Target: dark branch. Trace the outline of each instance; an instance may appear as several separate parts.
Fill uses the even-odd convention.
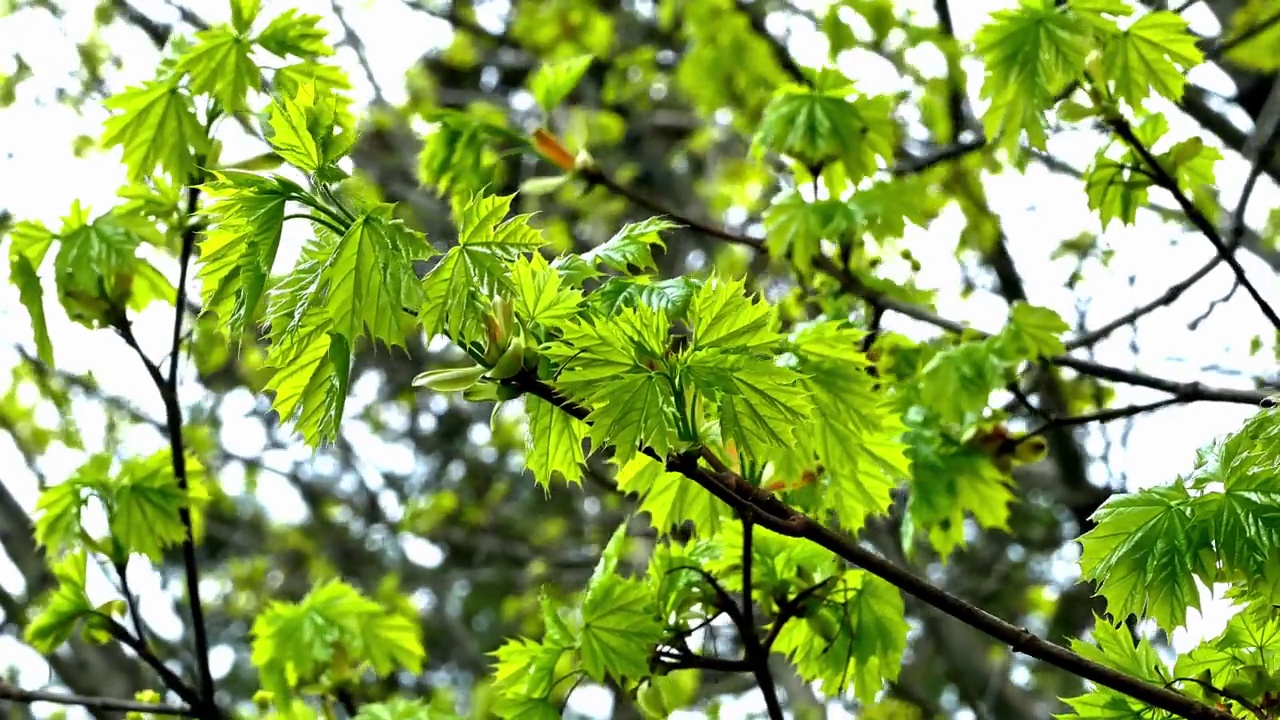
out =
[[[0,699],[27,704],[43,702],[82,707],[90,711],[131,712],[175,716],[198,717],[196,713],[190,708],[95,696],[89,696],[66,693],[30,690],[21,690],[0,680]]]
[[[1280,317],[1248,278],[1246,272],[1231,248],[1206,216],[1180,188],[1176,180],[1139,139],[1126,119],[1117,116],[1110,119],[1109,124],[1113,130],[1146,164],[1157,184],[1172,194],[1190,221],[1211,243],[1218,253],[1233,271],[1241,284],[1254,300],[1273,327],[1280,331]]]
[[[827,527],[789,506],[772,493],[752,485],[737,474],[713,471],[700,465],[701,448],[665,457],[646,446],[641,452],[660,462],[670,471],[684,475],[740,513],[750,512],[760,525],[785,536],[806,539],[895,586],[900,590],[1009,646],[1013,651],[1027,655],[1153,706],[1191,720],[1231,720],[1231,714],[1093,661],[1035,635],[1026,629],[1009,623],[913,574],[837,531]],[[587,409],[563,398],[552,388],[531,375],[518,375],[505,383],[522,391],[537,396],[584,422],[589,414]]]

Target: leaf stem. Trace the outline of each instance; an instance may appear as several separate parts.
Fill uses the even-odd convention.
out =
[[[306,213],[295,213],[285,215],[282,220],[286,221],[292,219],[305,219],[325,227],[340,237],[346,233],[335,223],[331,220],[318,216]]]

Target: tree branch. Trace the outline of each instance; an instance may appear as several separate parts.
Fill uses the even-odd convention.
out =
[[[188,224],[182,235],[179,262],[179,276],[176,288],[175,317],[173,323],[167,375],[162,374],[158,365],[148,357],[133,334],[129,320],[122,315],[114,319],[114,326],[126,343],[139,357],[160,394],[165,410],[165,429],[168,437],[172,468],[179,489],[186,496],[189,488],[183,432],[183,413],[178,394],[178,365],[181,347],[183,318],[186,313],[188,276],[199,226],[191,223],[198,209],[200,190],[194,183],[187,190],[185,214]],[[219,714],[214,704],[215,687],[210,667],[208,634],[199,590],[199,574],[195,550],[193,524],[189,504],[184,503],[179,509],[179,517],[185,531],[182,547],[185,582],[191,614],[200,687],[198,703],[193,703],[203,718],[216,718]]]
[[[789,537],[806,539],[889,583],[909,595],[1006,644],[1015,652],[1027,655],[1153,706],[1191,720],[1231,720],[1231,713],[1212,707],[1168,689],[1092,661],[1063,647],[1044,640],[1022,627],[1015,626],[955,596],[902,568],[837,531],[827,527],[791,507],[770,492],[754,486],[737,474],[714,471],[699,465],[700,448],[665,457],[645,446],[643,453],[664,464],[667,470],[684,475],[740,513],[750,512],[760,526]],[[503,382],[512,387],[539,397],[585,423],[589,413],[587,409],[563,398],[551,387],[528,373]]]
[[[1113,130],[1142,160],[1148,167],[1157,185],[1171,193],[1190,221],[1211,243],[1215,249],[1236,275],[1241,284],[1254,300],[1273,327],[1280,331],[1280,317],[1247,277],[1245,270],[1218,231],[1203,213],[1179,187],[1176,179],[1170,175],[1148,148],[1137,137],[1128,121],[1122,117],[1117,116],[1109,119],[1108,123]]]
[[[0,699],[27,704],[39,702],[46,702],[64,705],[79,706],[91,711],[131,712],[175,716],[199,717],[191,708],[95,696],[89,696],[66,693],[29,690],[23,690],[0,680]]]
[[[1071,368],[1083,374],[1128,384],[1158,389],[1188,398],[1186,402],[1205,401],[1236,403],[1256,405],[1271,395],[1260,391],[1210,388],[1196,383],[1178,383],[1137,372],[1116,368],[1085,359],[1063,355],[1047,359],[1050,364]],[[865,299],[883,310],[893,311],[955,334],[969,333],[979,337],[990,336],[963,323],[945,318],[928,309],[898,299],[866,286],[860,279],[825,255],[817,255],[813,261],[814,267],[835,280],[844,292]],[[577,170],[578,175],[589,183],[602,187],[655,214],[666,215],[684,225],[713,238],[751,248],[757,252],[765,252],[765,242],[760,239],[735,233],[705,222],[672,211],[661,204],[623,185],[597,167],[587,167]]]

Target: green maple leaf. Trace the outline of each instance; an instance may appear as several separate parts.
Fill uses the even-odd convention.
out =
[[[675,401],[668,381],[657,373],[625,376],[607,383],[599,390],[598,397],[602,404],[597,404],[586,420],[591,424],[591,438],[595,447],[614,446],[616,463],[624,464],[637,454],[641,447],[650,447],[664,458],[670,450],[671,437],[675,429],[672,416]]]
[[[661,533],[669,532],[673,527],[692,521],[699,533],[719,533],[722,518],[726,511],[724,504],[707,490],[678,473],[669,472],[659,463],[645,455],[636,455],[628,462],[621,465],[615,479],[621,492],[639,494],[641,501],[638,510],[649,514],[651,526]]]
[[[355,130],[345,123],[335,96],[325,93],[312,84],[303,84],[293,96],[276,97],[269,109],[262,129],[265,137],[278,154],[288,162],[308,173],[317,173],[345,156],[355,141]]]
[[[124,550],[143,554],[153,561],[161,560],[164,549],[181,543],[186,538],[186,529],[179,517],[179,510],[184,506],[193,509],[203,504],[209,497],[203,483],[203,470],[195,458],[186,458],[188,488],[185,493],[174,476],[170,452],[166,449],[145,458],[127,460],[113,480],[102,489],[112,538]]]
[[[154,243],[162,242],[153,226],[136,223],[112,213],[102,215],[90,222],[84,209],[76,203],[58,235],[59,245],[53,264],[55,284],[60,302],[71,320],[91,328],[102,327],[114,323],[119,312],[126,308],[140,310],[155,299],[172,300],[175,292],[167,280],[149,264],[139,259],[136,254],[144,239]]]
[[[1195,472],[1190,479],[1192,486],[1201,491],[1192,503],[1196,519],[1209,526],[1217,559],[1225,570],[1260,586],[1280,580],[1274,564],[1275,534],[1269,530],[1280,517],[1280,490],[1273,481],[1278,455],[1274,449],[1280,437],[1280,416],[1273,410],[1265,410],[1252,418],[1237,432],[1201,451]],[[1220,489],[1210,487],[1220,483]]]
[[[1280,23],[1273,22],[1277,12],[1274,3],[1269,0],[1248,0],[1232,15],[1229,30],[1221,37],[1220,42],[1231,47],[1226,56],[1232,63],[1264,72],[1272,72],[1280,68]],[[1237,40],[1248,35],[1247,40]]]
[[[776,318],[773,308],[765,302],[755,302],[745,294],[744,282],[712,276],[692,296],[688,311],[688,319],[692,336],[689,344],[690,350],[725,350],[731,352],[750,352],[764,350],[783,339],[774,329]]]
[[[881,182],[856,190],[845,204],[827,200],[820,203],[831,203],[824,211],[830,218],[833,239],[852,230],[856,232],[864,230],[881,239],[902,237],[909,223],[925,228],[943,207],[935,193],[931,192],[928,179],[921,174]]]
[[[131,271],[136,261],[136,251],[142,239],[108,213],[90,223],[74,220],[65,224],[59,236],[60,246],[53,262],[60,286],[88,293],[97,290],[100,282],[107,284],[107,291],[114,291],[112,275]]]
[[[313,446],[329,442],[336,438],[343,412],[349,383],[350,349],[341,335],[331,332],[327,310],[321,306],[304,311],[290,329],[272,331],[275,338],[268,351],[265,365],[276,369],[265,388],[273,393],[272,405],[282,422],[292,422],[295,429]]]
[[[1095,617],[1092,643],[1074,639],[1070,642],[1074,651],[1085,658],[1156,685],[1167,683],[1167,668],[1149,641],[1142,637],[1136,644],[1127,626],[1120,622],[1118,626],[1102,618]],[[1080,717],[1137,718],[1144,716],[1145,705],[1113,690],[1098,687],[1085,695],[1064,699]]]
[[[1216,687],[1225,687],[1238,679],[1245,668],[1254,665],[1273,665],[1276,651],[1280,651],[1280,619],[1273,616],[1272,608],[1265,604],[1245,609],[1231,617],[1221,634],[1199,645],[1177,659],[1174,669],[1175,677],[1203,677],[1207,675]]]
[[[1119,27],[1113,18],[1126,17],[1133,15],[1133,8],[1124,0],[1068,0],[1067,5],[1072,15],[1084,23],[1098,36],[1104,39],[1120,32]]]
[[[1080,562],[1084,577],[1099,583],[1099,593],[1105,597],[1112,617],[1122,618],[1131,613],[1154,620],[1167,631],[1184,624],[1187,608],[1199,608],[1199,593],[1194,581],[1195,574],[1212,577],[1202,553],[1209,550],[1211,538],[1206,524],[1194,522],[1190,496],[1182,485],[1175,485],[1111,497],[1093,516],[1097,526],[1081,537],[1082,553]]]
[[[1196,205],[1211,222],[1219,222],[1221,206],[1217,199],[1216,192],[1217,181],[1215,173],[1215,166],[1223,157],[1220,151],[1215,148],[1205,145],[1201,137],[1192,137],[1177,143],[1159,157],[1161,163],[1173,176],[1182,190],[1190,195]]]
[[[325,262],[309,292],[307,304],[328,309],[334,332],[342,335],[351,346],[367,330],[371,336],[392,346],[402,346],[404,342],[402,329],[403,307],[418,307],[424,298],[413,268],[413,259],[427,257],[434,252],[422,234],[411,230],[393,218],[391,205],[379,205],[354,221],[333,248],[333,252]]]
[[[749,357],[712,348],[695,350],[683,359],[681,373],[713,407],[718,407],[722,438],[735,441],[739,452],[758,458],[767,457],[766,450],[770,448],[783,448],[794,442],[793,431],[807,420],[813,406],[801,382],[802,376],[790,369],[778,366],[772,357]]]
[[[43,303],[44,291],[38,272],[56,236],[41,223],[30,221],[22,221],[15,224],[7,233],[9,239],[10,281],[19,289],[19,300],[26,310],[31,321],[38,358],[48,365],[53,366],[53,350]]]
[[[630,274],[632,266],[642,271],[657,271],[652,254],[652,247],[666,248],[659,233],[681,227],[681,226],[664,218],[656,217],[639,222],[625,225],[607,241],[582,255],[581,258],[592,267],[602,263],[617,272]]]
[[[626,308],[633,308],[642,305],[670,317],[680,317],[686,314],[693,294],[702,284],[690,276],[681,276],[657,281],[645,276],[632,278],[616,277],[606,280],[587,297],[587,306],[607,318]]]
[[[345,659],[356,664],[367,663],[379,677],[387,677],[399,670],[419,674],[425,654],[421,642],[419,625],[405,616],[393,613],[342,581],[329,580],[318,585],[297,603],[274,603],[256,617],[252,630],[253,637],[251,660],[258,669],[263,689],[273,693],[277,707],[287,707],[295,690],[317,680],[328,670],[339,651],[343,651]]]
[[[809,202],[795,190],[786,190],[775,197],[769,208],[765,211],[763,219],[767,237],[766,246],[771,257],[778,259],[789,258],[801,274],[808,274],[812,269],[813,260],[821,253],[821,241],[825,239],[836,241],[852,228],[854,218],[850,211],[850,205],[833,200]]]
[[[611,381],[650,374],[658,359],[665,354],[668,341],[669,324],[663,314],[644,305],[624,308],[606,322],[589,319],[564,324],[559,328],[560,337],[540,348],[544,355],[554,363],[561,363],[562,367],[555,383],[556,388],[579,402],[591,404],[607,396],[603,390]]]
[[[987,407],[992,392],[1006,385],[1009,371],[1023,359],[1019,353],[1021,341],[1014,335],[1007,335],[1003,334],[982,341],[964,343],[937,353],[925,365],[920,372],[919,392],[921,404],[933,411],[945,424],[968,425],[980,418]]]
[[[597,278],[603,275],[596,267],[584,260],[582,256],[577,254],[565,254],[554,259],[551,265],[561,276],[566,284],[580,289],[586,280]]]
[[[151,81],[115,94],[105,100],[103,105],[114,114],[106,120],[101,142],[104,147],[121,146],[123,153],[123,161],[128,170],[130,180],[139,181],[151,175],[159,167],[174,177],[184,180],[197,172],[197,159],[206,152],[209,140],[207,132],[197,116],[192,98],[175,80]]]
[[[1018,359],[1034,360],[1056,356],[1066,352],[1060,336],[1070,329],[1057,313],[1047,308],[1031,305],[1023,301],[1016,301],[1011,306],[1008,324],[1000,336],[1004,349]]]
[[[1076,18],[1058,9],[1055,0],[1022,0],[1018,8],[993,12],[990,22],[978,30],[974,39],[977,51],[986,64],[986,76],[981,95],[992,102],[983,119],[987,137],[1001,137],[1006,145],[1016,145],[1022,132],[1026,131],[1030,145],[1044,150],[1046,138],[1044,112],[1050,108],[1055,93],[1080,76],[1091,44],[1084,24]]]
[[[41,491],[36,507],[36,518],[34,526],[34,533],[37,544],[45,549],[48,554],[56,555],[73,546],[81,531],[81,514],[84,503],[82,495],[85,487],[71,480],[49,487]]]
[[[413,674],[420,674],[425,655],[421,634],[421,625],[416,616],[412,617],[387,611],[379,606],[378,612],[372,612],[362,619],[359,628],[359,646],[362,654],[377,675],[385,677],[392,675],[401,668]]]
[[[23,631],[23,639],[40,653],[51,654],[71,637],[80,620],[91,617],[95,609],[88,597],[86,589],[87,555],[83,550],[76,550],[51,563],[51,570],[56,582],[55,589],[42,600],[39,612],[34,615]]]
[[[455,204],[454,213],[459,232],[459,241],[422,280],[423,297],[419,317],[429,337],[446,331],[456,341],[469,341],[468,330],[478,326],[494,295],[512,297],[516,292],[508,267],[521,255],[534,252],[546,243],[542,235],[528,224],[529,215],[507,216],[514,196],[483,195]]]
[[[1148,190],[1153,184],[1148,175],[1134,171],[1132,164],[1109,159],[1101,151],[1085,175],[1086,189],[1089,208],[1098,212],[1103,230],[1113,219],[1119,219],[1123,224],[1131,225],[1135,222],[1137,210],[1147,204]]]
[[[262,0],[231,0],[230,4],[231,18],[231,25],[236,32],[243,33],[247,32],[256,20],[260,12]]]
[[[499,124],[505,120],[505,115],[499,112],[493,122],[478,117],[482,108],[473,106],[471,113],[445,109],[429,112],[424,119],[435,124],[435,128],[426,136],[418,160],[418,172],[421,183],[441,193],[478,193],[501,179],[501,165],[494,147],[500,142],[523,146],[529,145],[527,139]]]
[[[552,327],[578,313],[583,299],[580,291],[571,287],[562,287],[562,277],[546,261],[540,254],[535,253],[528,257],[517,260],[511,268],[511,281],[514,291],[515,310],[518,318],[530,325],[543,325]]]
[[[273,54],[282,57],[294,56],[303,59],[311,59],[334,54],[334,50],[326,40],[327,32],[318,26],[322,19],[319,15],[303,13],[294,8],[289,8],[270,21],[266,27],[254,38],[254,42]]]
[[[547,63],[540,66],[529,80],[529,89],[538,105],[543,110],[549,112],[558,106],[580,82],[593,61],[591,55],[583,55]]]
[[[340,124],[350,126],[354,123],[349,111],[350,99],[341,93],[352,89],[349,77],[342,69],[333,65],[319,63],[313,60],[307,60],[279,67],[271,75],[277,91],[288,97],[295,97],[305,85],[314,87],[317,94],[333,99]]]
[[[788,657],[806,682],[821,681],[823,692],[828,695],[841,694],[852,685],[856,697],[864,703],[871,703],[887,681],[897,678],[905,648],[907,629],[901,596],[896,588],[864,571],[852,570],[843,573],[823,602],[808,613],[802,621],[785,624],[777,636],[774,649]]]
[[[37,501],[34,526],[36,542],[51,556],[56,557],[73,548],[80,539],[82,530],[81,516],[88,494],[93,493],[101,495],[105,493],[106,482],[111,470],[112,458],[104,453],[90,456],[74,473],[63,482],[43,489]]]
[[[284,178],[269,178],[241,172],[226,171],[213,174],[216,179],[203,187],[214,201],[203,209],[202,214],[210,218],[211,224],[200,242],[200,267],[195,276],[202,281],[201,297],[204,311],[216,314],[229,337],[238,338],[256,321],[258,308],[265,295],[271,271],[275,261],[283,229],[286,207],[290,199],[302,194],[302,188]]]
[[[1136,108],[1147,97],[1152,89],[1171,100],[1181,100],[1186,72],[1203,61],[1203,55],[1196,45],[1196,37],[1187,31],[1187,20],[1170,11],[1155,11],[1143,15],[1125,30],[1111,36],[1103,47],[1102,64],[1104,76],[1113,84],[1115,95]]]
[[[10,282],[19,289],[19,300],[26,310],[31,321],[32,329],[37,349],[37,357],[48,366],[53,364],[53,349],[43,303],[43,287],[35,269],[27,258],[20,254],[12,254],[10,258]]]
[[[260,70],[251,57],[253,44],[248,37],[228,26],[217,26],[195,33],[196,43],[187,49],[178,60],[178,70],[188,75],[192,92],[196,94],[207,94],[215,98],[228,110],[235,111],[245,109],[249,90],[259,88]]]
[[[525,638],[511,638],[491,654],[497,661],[493,669],[492,681],[495,690],[502,697],[511,699],[526,698],[543,698],[550,694],[554,684],[556,666],[570,647],[548,642],[539,642]]]
[[[1122,622],[1117,624],[1096,616],[1092,632],[1092,643],[1073,638],[1071,642],[1072,649],[1078,654],[1093,661],[1155,684],[1163,684],[1167,679],[1167,669],[1149,640],[1140,637],[1136,644],[1127,626]]]
[[[471,339],[472,329],[479,323],[479,319],[489,308],[489,300],[477,286],[476,273],[471,265],[472,255],[454,246],[422,279],[423,300],[418,315],[428,336],[432,337],[445,332],[456,342],[465,342]]]
[[[559,472],[567,483],[581,483],[582,465],[585,461],[583,443],[589,432],[587,425],[539,397],[529,395],[524,399],[528,422],[525,462],[538,484],[549,490],[554,472]]]
[[[893,100],[886,96],[848,98],[857,92],[837,70],[825,69],[812,87],[791,85],[781,88],[765,109],[752,142],[753,153],[770,151],[794,157],[807,167],[815,167],[840,161],[849,180],[855,183],[875,172],[882,161],[891,162],[896,143],[897,127],[892,117]]]
[[[584,671],[598,683],[609,679],[636,679],[648,673],[650,654],[661,636],[662,627],[657,618],[654,594],[644,581],[623,577],[610,573],[594,579],[590,584],[582,601],[582,625],[578,635],[578,647]]]
[[[951,439],[939,431],[937,418],[925,415],[917,422],[911,422],[904,438],[909,447],[907,454],[912,464],[911,490],[908,501],[908,511],[913,525],[925,532],[931,545],[944,558],[964,541],[966,515],[971,516],[982,527],[988,529],[1004,529],[1008,527],[1009,507],[1014,498],[1011,477],[994,466],[989,456],[977,449]]]
[[[810,326],[797,333],[792,340],[792,351],[799,359],[798,370],[806,377],[804,383],[814,407],[809,423],[797,433],[811,438],[819,460],[826,469],[821,490],[823,508],[834,511],[846,531],[854,532],[863,525],[867,516],[884,511],[891,502],[890,491],[909,475],[909,466],[901,438],[905,428],[884,397],[876,393],[874,380],[866,371],[868,360],[857,350],[863,332],[831,321]]]

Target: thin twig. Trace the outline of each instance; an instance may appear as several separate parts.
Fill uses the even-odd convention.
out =
[[[70,706],[79,706],[91,711],[148,713],[158,715],[198,717],[192,709],[183,707],[96,696],[89,696],[67,693],[20,689],[0,680],[0,699],[25,704],[44,702]]]
[[[130,634],[126,628],[113,618],[104,614],[99,614],[112,638],[133,651],[147,665],[155,671],[166,688],[177,695],[181,700],[193,708],[198,708],[201,702],[198,692],[172,670],[153,652]]]
[[[1248,278],[1245,270],[1224,239],[1204,214],[1180,188],[1176,180],[1136,135],[1128,121],[1121,116],[1110,118],[1109,125],[1113,130],[1147,165],[1159,186],[1171,193],[1190,221],[1210,242],[1218,253],[1233,271],[1241,284],[1254,300],[1273,327],[1280,331],[1280,317]]]
[[[1149,403],[1132,405],[1119,408],[1113,408],[1085,414],[1051,419],[1023,436],[1016,439],[1016,443],[1022,442],[1029,438],[1042,435],[1051,430],[1060,428],[1077,427],[1097,423],[1105,423],[1134,416],[1174,405],[1185,403],[1185,399],[1178,397],[1172,397]]]
[[[1277,76],[1258,116],[1253,133],[1242,149],[1242,153],[1251,166],[1236,206],[1231,216],[1227,232],[1228,241],[1237,245],[1245,235],[1245,212],[1258,181],[1280,137],[1280,75]]]
[[[144,624],[141,616],[138,599],[131,589],[127,577],[128,558],[124,561],[113,564],[115,570],[120,579],[121,591],[124,596],[134,628],[135,635],[143,647],[148,647],[148,642]]]
[[[140,359],[161,396],[165,411],[165,429],[168,437],[172,468],[177,485],[185,497],[189,489],[183,434],[183,412],[179,401],[177,387],[183,318],[186,313],[188,275],[198,232],[195,225],[188,225],[182,234],[175,311],[167,376],[161,373],[159,366],[147,356],[132,331],[131,323],[123,314],[113,319],[113,324],[122,338]],[[215,718],[219,714],[214,704],[215,687],[209,661],[209,643],[199,587],[199,573],[196,558],[193,525],[189,504],[185,503],[179,508],[179,518],[185,530],[182,546],[184,572],[195,642],[196,659],[200,680],[199,702],[193,704],[204,718]],[[192,218],[198,209],[200,189],[194,184],[187,189],[185,216]]]
[[[334,14],[344,32],[344,37],[338,44],[344,44],[352,50],[374,93],[375,100],[379,103],[385,102],[385,96],[368,59],[367,50],[362,40],[351,25],[339,0],[331,0],[331,7]]]
[[[1183,280],[1171,286],[1157,298],[1093,330],[1078,336],[1064,345],[1069,350],[1090,346],[1107,337],[1116,330],[1135,321],[1161,307],[1172,305],[1179,297],[1223,262],[1225,256],[1215,255],[1211,260]]]
[[[189,488],[183,432],[183,413],[178,394],[178,365],[180,354],[183,320],[186,310],[188,276],[198,233],[193,225],[183,231],[179,263],[179,271],[167,382],[159,388],[164,401],[173,471],[180,491],[185,495]],[[187,590],[191,612],[201,690],[202,712],[210,711],[215,701],[215,686],[211,671],[209,653],[210,647],[200,594],[199,579],[190,506],[185,502],[179,509],[179,516],[185,530],[182,548]],[[199,186],[193,185],[188,188],[185,214],[188,219],[193,218],[198,210],[200,193]]]
[[[1196,331],[1202,323],[1208,319],[1216,309],[1227,302],[1233,297],[1240,287],[1239,282],[1234,282],[1228,292],[1224,295],[1211,301],[1204,311],[1196,317],[1191,320],[1187,325],[1188,330],[1192,331]]]

